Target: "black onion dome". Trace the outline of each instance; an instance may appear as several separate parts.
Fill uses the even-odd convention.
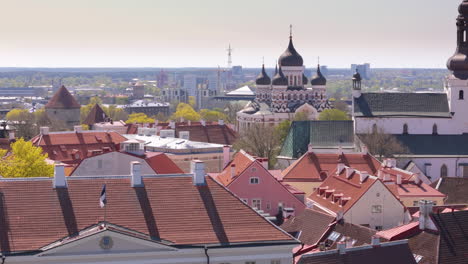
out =
[[[303,73],[302,79],[303,77],[303,83],[302,81],[303,85],[306,85],[308,83],[308,79]]]
[[[322,74],[320,70],[320,65],[318,65],[316,75],[314,75],[311,79],[311,85],[315,86],[316,85],[326,85],[327,80],[326,79]]]
[[[282,71],[281,67],[279,67],[279,71],[278,72],[273,78],[272,84],[275,85],[283,85],[287,86],[288,85],[288,81],[287,79],[284,75]]]
[[[458,10],[461,15],[468,15],[468,0],[464,0],[459,6]]]
[[[265,70],[264,64],[263,63],[261,73],[257,76],[256,81],[256,85],[269,85],[271,84],[271,80],[269,76],[267,74]]]
[[[355,74],[354,74],[352,79],[357,81],[361,81],[362,79],[360,74],[357,69],[356,70]]]
[[[295,49],[292,42],[292,38],[290,37],[288,48],[286,49],[280,57],[278,62],[280,67],[281,66],[303,66],[303,59],[301,56]]]

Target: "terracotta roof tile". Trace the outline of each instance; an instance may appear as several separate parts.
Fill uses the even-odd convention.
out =
[[[319,243],[324,235],[326,235],[335,219],[335,217],[325,213],[318,211],[314,209],[306,209],[299,215],[291,218],[284,222],[281,228],[287,232],[292,233],[297,232],[301,232],[301,233],[298,239],[304,244],[309,245],[315,245]]]
[[[194,186],[190,176],[166,177],[144,177],[145,187],[131,188],[129,177],[115,178],[68,178],[68,188],[52,188],[52,179],[11,181],[0,180],[0,248],[2,252],[15,252],[36,250],[50,243],[75,234],[79,231],[103,221],[104,211],[99,205],[99,197],[103,184],[106,184],[107,197],[106,214],[106,221],[150,236],[156,239],[164,239],[177,245],[246,243],[251,242],[275,242],[297,243],[292,238],[251,209],[223,187],[207,176],[207,186]]]
[[[158,152],[148,152],[146,153],[146,157],[145,159],[149,166],[158,174],[176,174],[183,173],[183,170],[178,167],[166,154]]]
[[[219,182],[225,186],[227,186],[246,169],[254,162],[256,161],[253,157],[246,153],[246,152],[242,150],[236,154],[231,162],[229,162],[222,172],[218,174],[217,178],[216,178],[218,182]],[[234,167],[234,175],[231,175],[231,168]]]
[[[81,107],[81,106],[65,87],[65,86],[62,85],[45,106],[45,108],[64,109],[82,108]]]

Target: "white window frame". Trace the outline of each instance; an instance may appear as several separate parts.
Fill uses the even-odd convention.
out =
[[[251,201],[251,207],[254,208],[258,208],[256,209],[261,210],[262,200],[263,199],[257,198],[252,198]],[[256,207],[254,204],[258,201],[259,203],[259,207]]]
[[[371,213],[382,213],[382,205],[372,205],[371,209]]]
[[[251,184],[259,184],[260,180],[258,177],[250,177],[249,182]],[[255,181],[256,179],[256,183]]]

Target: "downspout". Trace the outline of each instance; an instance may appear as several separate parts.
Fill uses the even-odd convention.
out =
[[[208,254],[208,247],[206,246],[205,245],[204,250],[206,256],[207,262],[205,263],[210,264],[210,258]]]

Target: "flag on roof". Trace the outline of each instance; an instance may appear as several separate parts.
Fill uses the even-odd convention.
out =
[[[105,207],[105,206],[107,202],[106,195],[106,185],[104,184],[102,189],[99,202],[100,202],[100,206],[101,208]]]

